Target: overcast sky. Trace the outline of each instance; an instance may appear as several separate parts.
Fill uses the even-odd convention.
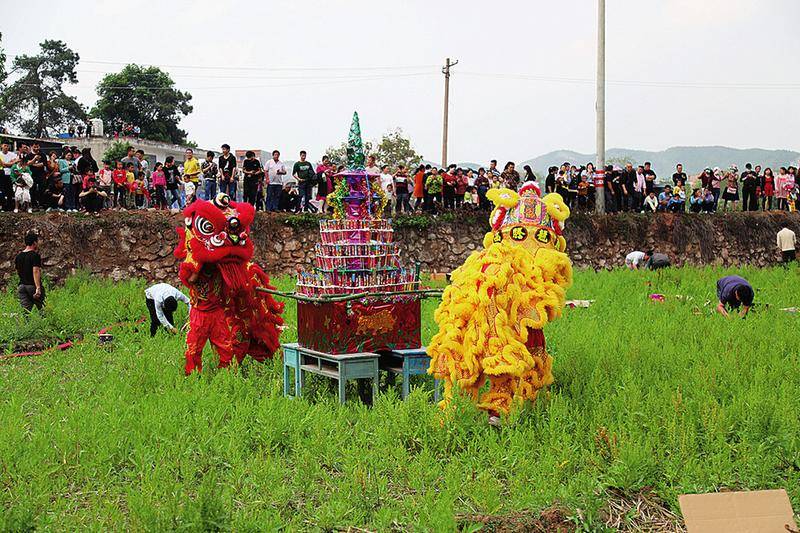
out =
[[[194,112],[180,124],[202,148],[217,148],[224,141],[237,148],[279,148],[289,160],[304,147],[315,161],[327,146],[345,140],[352,111],[358,109],[365,138],[377,138],[391,128],[401,127],[426,159],[438,161],[441,155],[443,79],[440,69],[446,56],[459,60],[451,79],[450,160],[482,162],[492,158],[518,161],[560,148],[593,153],[595,140],[596,1],[353,0],[201,1],[57,2],[30,0],[13,12],[13,23],[0,23],[7,53],[34,52],[43,39],[61,39],[80,54],[79,84],[69,90],[89,107],[95,100],[94,87],[105,72],[117,71],[127,62],[162,66],[193,98]],[[607,146],[657,150],[678,145],[719,145],[800,150],[800,0],[607,0]]]

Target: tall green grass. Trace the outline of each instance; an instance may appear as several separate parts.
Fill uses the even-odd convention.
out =
[[[354,401],[341,408],[322,383],[304,400],[283,399],[280,360],[263,365],[246,361],[238,371],[217,371],[210,364],[203,376],[182,377],[182,338],[161,334],[150,340],[146,326],[127,325],[116,328],[113,351],[99,348],[91,334],[77,349],[0,363],[0,530],[35,528],[59,530],[327,530],[350,525],[373,529],[454,530],[458,514],[538,510],[558,503],[571,510],[577,526],[598,530],[609,486],[633,492],[650,486],[676,511],[678,494],[724,489],[786,488],[796,509],[800,504],[800,366],[797,353],[797,315],[778,310],[800,304],[796,270],[748,270],[741,273],[755,285],[758,307],[746,320],[727,320],[712,313],[718,269],[683,269],[662,272],[578,272],[568,297],[597,300],[590,308],[569,310],[545,331],[555,362],[555,383],[535,405],[514,416],[502,428],[491,428],[471,405],[461,400],[450,417],[444,418],[421,389],[402,403],[393,389],[377,398],[372,409]],[[6,343],[45,335],[59,339],[79,331],[90,333],[110,322],[129,321],[145,314],[141,282],[111,284],[82,275],[51,291],[45,316],[26,323],[5,315],[0,323],[0,338]],[[284,341],[296,338],[294,305],[289,303]],[[433,301],[424,306],[425,341],[433,334]],[[0,301],[5,312],[16,308],[10,291]],[[650,302],[649,293],[665,293],[665,303]],[[277,284],[287,290],[293,282],[282,277]]]

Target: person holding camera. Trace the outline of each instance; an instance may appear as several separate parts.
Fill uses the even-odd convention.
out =
[[[92,213],[96,216],[99,216],[99,212],[108,196],[104,191],[100,190],[96,179],[94,175],[88,175],[84,180],[84,185],[83,190],[79,196],[82,206],[88,213]]]

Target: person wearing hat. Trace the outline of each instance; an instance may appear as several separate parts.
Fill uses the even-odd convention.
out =
[[[727,308],[734,309],[742,308],[739,313],[742,318],[746,316],[753,304],[754,296],[754,290],[747,280],[739,276],[732,275],[721,278],[717,282],[717,295],[719,303],[716,309],[719,313],[726,317],[730,316]]]
[[[159,326],[162,326],[172,333],[176,333],[177,329],[174,325],[173,314],[177,309],[178,305],[177,301],[183,301],[191,310],[191,306],[189,298],[177,289],[166,283],[159,283],[145,289],[146,304],[150,317],[150,333],[151,337],[155,336]]]

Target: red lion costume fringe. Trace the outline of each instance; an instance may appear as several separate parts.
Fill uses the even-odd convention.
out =
[[[202,351],[207,340],[218,354],[220,367],[227,367],[234,356],[240,364],[246,354],[259,361],[271,358],[278,348],[283,304],[276,301],[271,295],[254,290],[258,287],[274,289],[266,273],[252,261],[254,246],[248,234],[256,212],[249,203],[232,203],[227,195],[220,194],[212,202],[197,200],[184,209],[185,228],[177,228],[179,239],[174,255],[182,261],[179,272],[180,280],[189,288],[191,305],[186,355],[186,374],[202,369]]]

